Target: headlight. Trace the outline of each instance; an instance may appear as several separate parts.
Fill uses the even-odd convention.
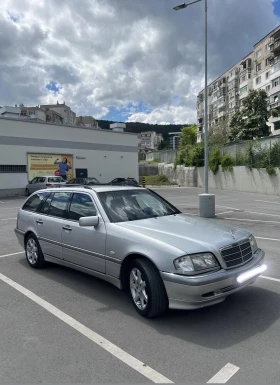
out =
[[[190,274],[193,272],[199,272],[212,270],[217,269],[219,265],[216,259],[213,254],[209,253],[202,253],[200,254],[196,254],[184,256],[179,258],[174,261],[175,268],[179,272],[183,274]]]
[[[249,238],[250,244],[251,244],[252,252],[255,253],[258,248],[258,246],[255,238],[252,234]]]

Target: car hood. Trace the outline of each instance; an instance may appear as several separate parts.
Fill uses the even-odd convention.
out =
[[[215,252],[221,247],[230,245],[242,239],[248,238],[250,234],[248,231],[232,226],[221,223],[219,219],[207,219],[181,214],[178,214],[170,216],[160,217],[135,221],[118,223],[119,226],[144,235],[159,241],[173,246],[187,253],[211,251]]]

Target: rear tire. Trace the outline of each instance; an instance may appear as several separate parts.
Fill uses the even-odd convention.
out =
[[[130,293],[134,306],[140,315],[147,318],[152,318],[165,313],[168,307],[168,300],[164,284],[156,267],[148,260],[139,258],[132,261],[129,270],[129,277],[128,275]]]
[[[30,234],[27,239],[25,245],[25,249],[26,257],[28,262],[31,267],[37,269],[44,268],[46,265],[45,259],[38,241],[35,235],[34,234]]]

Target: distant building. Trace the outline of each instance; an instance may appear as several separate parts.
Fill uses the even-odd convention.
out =
[[[142,132],[140,135],[141,144],[140,145],[141,149],[157,150],[159,145],[163,140],[163,138],[162,134],[158,134],[154,131],[148,131],[146,132]]]
[[[80,117],[76,117],[76,126],[80,126],[99,129],[101,128],[98,126],[98,122],[91,116],[78,116]]]
[[[16,107],[6,106],[2,106],[4,107],[0,107],[0,117],[12,118],[17,119],[20,117],[21,111],[20,107],[14,106]]]
[[[76,125],[76,113],[72,111],[70,107],[65,104],[65,102],[60,104],[57,101],[57,104],[49,105],[40,105],[42,106],[39,106],[47,111],[51,110],[58,113],[61,117],[62,117],[63,121],[62,123],[66,125]]]
[[[46,122],[46,113],[45,109],[41,108],[40,106],[32,107],[27,107],[22,104],[18,107],[20,107],[21,113],[21,118],[26,118],[38,121]]]
[[[178,150],[179,148],[180,136],[181,132],[171,132],[173,133],[169,133],[170,139],[170,149],[173,150]]]
[[[124,132],[124,131],[126,127],[126,123],[113,123],[111,124],[110,125],[110,129],[114,131],[120,132]]]

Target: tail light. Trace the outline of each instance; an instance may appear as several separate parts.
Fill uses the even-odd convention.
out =
[[[48,183],[47,182],[46,187],[51,187],[53,185]]]

